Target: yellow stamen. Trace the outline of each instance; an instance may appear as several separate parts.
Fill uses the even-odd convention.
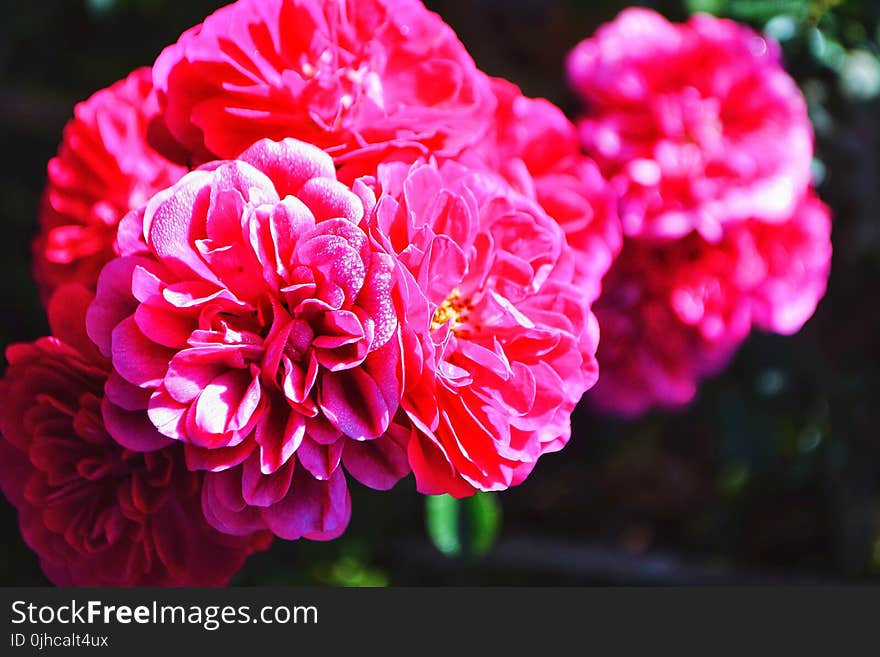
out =
[[[461,298],[460,292],[456,287],[447,298],[436,310],[429,328],[433,331],[451,321],[453,330],[461,320],[461,317],[469,307],[468,301]]]

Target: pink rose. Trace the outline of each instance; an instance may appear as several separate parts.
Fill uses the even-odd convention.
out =
[[[488,81],[478,70],[451,28],[416,0],[241,0],[210,15],[203,23],[185,32],[176,44],[166,48],[155,63],[154,75],[169,143],[183,148],[192,162],[199,163],[218,158],[232,158],[259,139],[292,137],[313,143],[339,158],[352,150],[381,150],[397,142],[416,143],[442,154],[453,154],[481,137],[495,107]]]
[[[567,59],[568,76],[576,92],[586,100],[586,113],[579,124],[583,144],[622,195],[620,214],[626,236],[681,237],[696,229],[709,241],[719,240],[724,223],[752,218],[778,223],[789,218],[810,180],[812,133],[803,96],[781,65],[778,46],[741,24],[698,14],[684,24],[672,24],[653,11],[631,7],[574,48]]]
[[[35,343],[10,345],[6,353],[10,366],[0,384],[0,488],[18,511],[22,536],[39,556],[44,573],[56,584],[66,586],[224,586],[252,551],[267,548],[270,534],[230,537],[207,526],[200,509],[200,475],[186,470],[180,447],[174,446],[139,454],[117,444],[108,433],[102,417],[102,396],[110,366],[85,335],[84,312],[92,294],[79,285],[61,286],[49,304],[49,318],[55,337],[40,338]]]
[[[754,221],[738,224],[730,230],[729,240],[737,243],[741,271],[749,271],[757,282],[750,289],[750,296],[753,324],[762,330],[787,335],[796,333],[813,314],[820,299],[824,296],[830,271],[832,251],[831,236],[831,219],[829,209],[811,191],[800,203],[790,220],[780,224],[770,224]]]
[[[782,224],[751,220],[726,225],[723,238],[717,243],[708,242],[695,232],[679,240],[661,241],[633,238],[625,240],[623,250],[605,280],[602,295],[594,307],[603,333],[598,354],[602,376],[589,397],[601,409],[634,417],[655,406],[677,407],[692,401],[700,381],[723,368],[754,325],[763,330],[787,334],[796,332],[812,314],[824,293],[831,261],[830,218],[827,207],[812,194],[803,199],[790,219]]]
[[[401,393],[401,345],[398,322],[402,303],[397,290],[394,259],[364,233],[364,221],[376,200],[363,184],[348,188],[337,181],[332,159],[314,146],[289,139],[279,142],[260,140],[234,161],[214,162],[190,173],[126,218],[119,230],[120,257],[104,267],[88,317],[89,334],[114,365],[106,396],[120,407],[132,412],[144,409],[161,434],[184,443],[188,467],[206,471],[203,497],[204,513],[215,528],[240,535],[266,527],[282,538],[332,539],[346,529],[350,513],[349,495],[341,463],[358,481],[386,490],[409,471],[405,456],[406,430],[394,422]],[[119,440],[127,433],[120,421]]]
[[[517,193],[500,177],[447,162],[441,166],[431,163],[381,165],[374,184],[378,201],[372,235],[395,253],[401,262],[408,332],[402,333],[405,353],[419,356],[406,360],[404,371],[405,394],[401,404],[416,432],[409,441],[408,455],[420,493],[465,496],[480,490],[500,490],[522,482],[542,454],[560,449],[570,436],[570,412],[596,377],[595,350],[599,332],[583,295],[574,284],[574,260],[559,226],[533,201]]]
[[[147,144],[147,124],[158,109],[152,94],[151,71],[142,67],[108,88],[98,92],[75,107],[74,117],[66,126],[58,155],[48,163],[48,180],[40,215],[40,232],[33,245],[34,271],[44,302],[48,299],[55,287],[64,282],[78,282],[94,290],[101,267],[114,256],[114,240],[119,219],[130,210],[143,204],[152,194],[176,181],[185,172],[182,168],[167,161]]]

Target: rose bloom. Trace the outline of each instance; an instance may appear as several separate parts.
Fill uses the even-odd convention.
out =
[[[176,44],[166,48],[155,63],[153,76],[162,110],[164,147],[185,152],[190,163],[233,158],[258,139],[292,137],[318,145],[338,158],[352,151],[383,150],[397,143],[418,144],[439,154],[453,154],[482,136],[495,108],[487,77],[480,73],[451,28],[416,0],[241,0],[210,15],[203,23],[185,32]]]
[[[412,164],[394,163],[381,166],[373,183],[378,199],[373,237],[396,253],[402,265],[406,306],[405,324],[413,331],[403,334],[405,354],[416,356],[405,361],[403,409],[416,431],[409,441],[408,456],[420,492],[430,494],[449,493],[460,498],[478,491],[500,490],[522,482],[542,454],[562,449],[570,434],[570,412],[597,377],[595,354],[598,331],[586,299],[574,283],[574,260],[560,227],[534,201],[516,192],[502,178],[449,161],[439,166],[432,161]]]
[[[266,528],[283,538],[330,539],[343,532],[350,517],[350,500],[343,468],[367,486],[386,490],[409,471],[405,450],[407,429],[393,422],[401,393],[400,305],[393,258],[365,234],[362,223],[376,200],[362,184],[353,191],[336,180],[333,159],[312,145],[289,139],[279,142],[260,140],[234,161],[214,162],[190,173],[121,222],[119,238],[121,257],[109,263],[100,276],[96,298],[88,313],[89,334],[112,361],[114,371],[107,397],[129,412],[144,411],[162,435],[184,443],[188,467],[205,471],[203,509],[210,522],[221,531],[239,535]]]
[[[270,534],[230,537],[211,528],[201,515],[199,474],[186,471],[180,446],[174,445],[144,453],[136,453],[113,441],[102,418],[102,397],[110,366],[85,335],[84,311],[92,296],[84,287],[73,284],[60,287],[48,306],[54,337],[41,338],[33,343],[12,345],[7,349],[8,369],[0,384],[0,486],[9,501],[17,508],[24,541],[39,555],[43,571],[55,584],[65,586],[224,586],[252,551],[267,548]]]
[[[119,219],[130,210],[143,204],[155,192],[171,184],[183,174],[183,169],[171,163],[154,151],[146,142],[149,120],[158,109],[152,94],[151,71],[142,67],[120,81],[76,105],[73,119],[66,125],[58,154],[48,164],[48,184],[44,193],[40,215],[40,231],[33,245],[34,271],[44,303],[59,283],[76,281],[94,290],[101,267],[114,256],[114,240]]]
[[[719,240],[723,223],[751,218],[780,223],[789,217],[810,180],[812,133],[803,96],[781,65],[778,45],[736,22],[697,14],[684,24],[672,24],[653,11],[631,7],[574,48],[568,57],[567,66],[571,86],[586,101],[586,112],[579,125],[583,144],[622,195],[620,214],[626,236],[681,237],[696,229],[709,241]]]
[[[535,99],[524,96],[516,85],[496,77],[491,85],[498,101],[491,138],[484,140],[469,153],[503,176],[515,189],[538,202],[550,217],[560,223],[569,245],[579,254],[575,260],[577,280],[582,293],[592,302],[597,297],[601,287],[600,282],[621,248],[622,235],[617,210],[618,199],[610,185],[603,177],[594,161],[582,154],[577,130],[560,109],[545,99]]]
[[[700,381],[723,368],[753,327],[788,335],[799,330],[812,314],[825,291],[830,266],[831,250],[829,209],[811,193],[802,200],[790,219],[780,224],[751,220],[728,225],[720,242],[710,243],[695,232],[682,239],[667,241],[632,238],[625,240],[623,250],[604,281],[603,293],[594,307],[603,333],[597,357],[601,366],[601,378],[589,396],[599,409],[634,417],[653,407],[678,407],[692,401]]]

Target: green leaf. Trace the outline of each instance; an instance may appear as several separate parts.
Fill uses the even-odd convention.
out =
[[[495,542],[500,532],[501,524],[501,510],[496,498],[492,493],[478,493],[466,501],[471,525],[471,549],[474,554],[481,556],[488,552]]]
[[[842,68],[847,59],[847,55],[846,51],[838,41],[831,36],[823,32],[817,28],[813,28],[808,33],[808,44],[810,51],[815,59],[832,70],[839,72]]]
[[[458,524],[460,501],[448,495],[426,496],[426,525],[429,536],[437,549],[447,556],[456,556],[461,554],[462,550]]]
[[[765,22],[778,15],[785,14],[797,17],[805,17],[808,13],[810,4],[808,0],[774,0],[770,1],[754,0],[732,0],[729,5],[729,15],[740,20],[761,22]]]
[[[723,13],[725,4],[724,0],[686,0],[686,7],[689,13],[707,13],[716,15],[720,15]]]
[[[473,496],[460,501],[448,495],[430,496],[426,497],[426,525],[429,536],[436,548],[446,556],[453,557],[465,554],[469,556],[482,556],[493,546],[500,532],[502,514],[498,502],[492,494],[479,492]]]

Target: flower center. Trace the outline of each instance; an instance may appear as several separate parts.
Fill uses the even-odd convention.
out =
[[[456,326],[464,322],[464,316],[471,307],[470,300],[462,299],[460,292],[456,287],[437,309],[434,314],[430,327],[432,331],[442,326],[448,322],[452,323],[451,330],[455,330]]]
[[[343,116],[360,98],[365,97],[382,109],[385,105],[384,93],[380,76],[370,68],[369,62],[360,60],[360,55],[341,56],[327,48],[314,61],[303,61],[300,66],[300,72],[304,79],[318,83],[319,91],[313,100],[321,121],[329,128],[336,129]]]

